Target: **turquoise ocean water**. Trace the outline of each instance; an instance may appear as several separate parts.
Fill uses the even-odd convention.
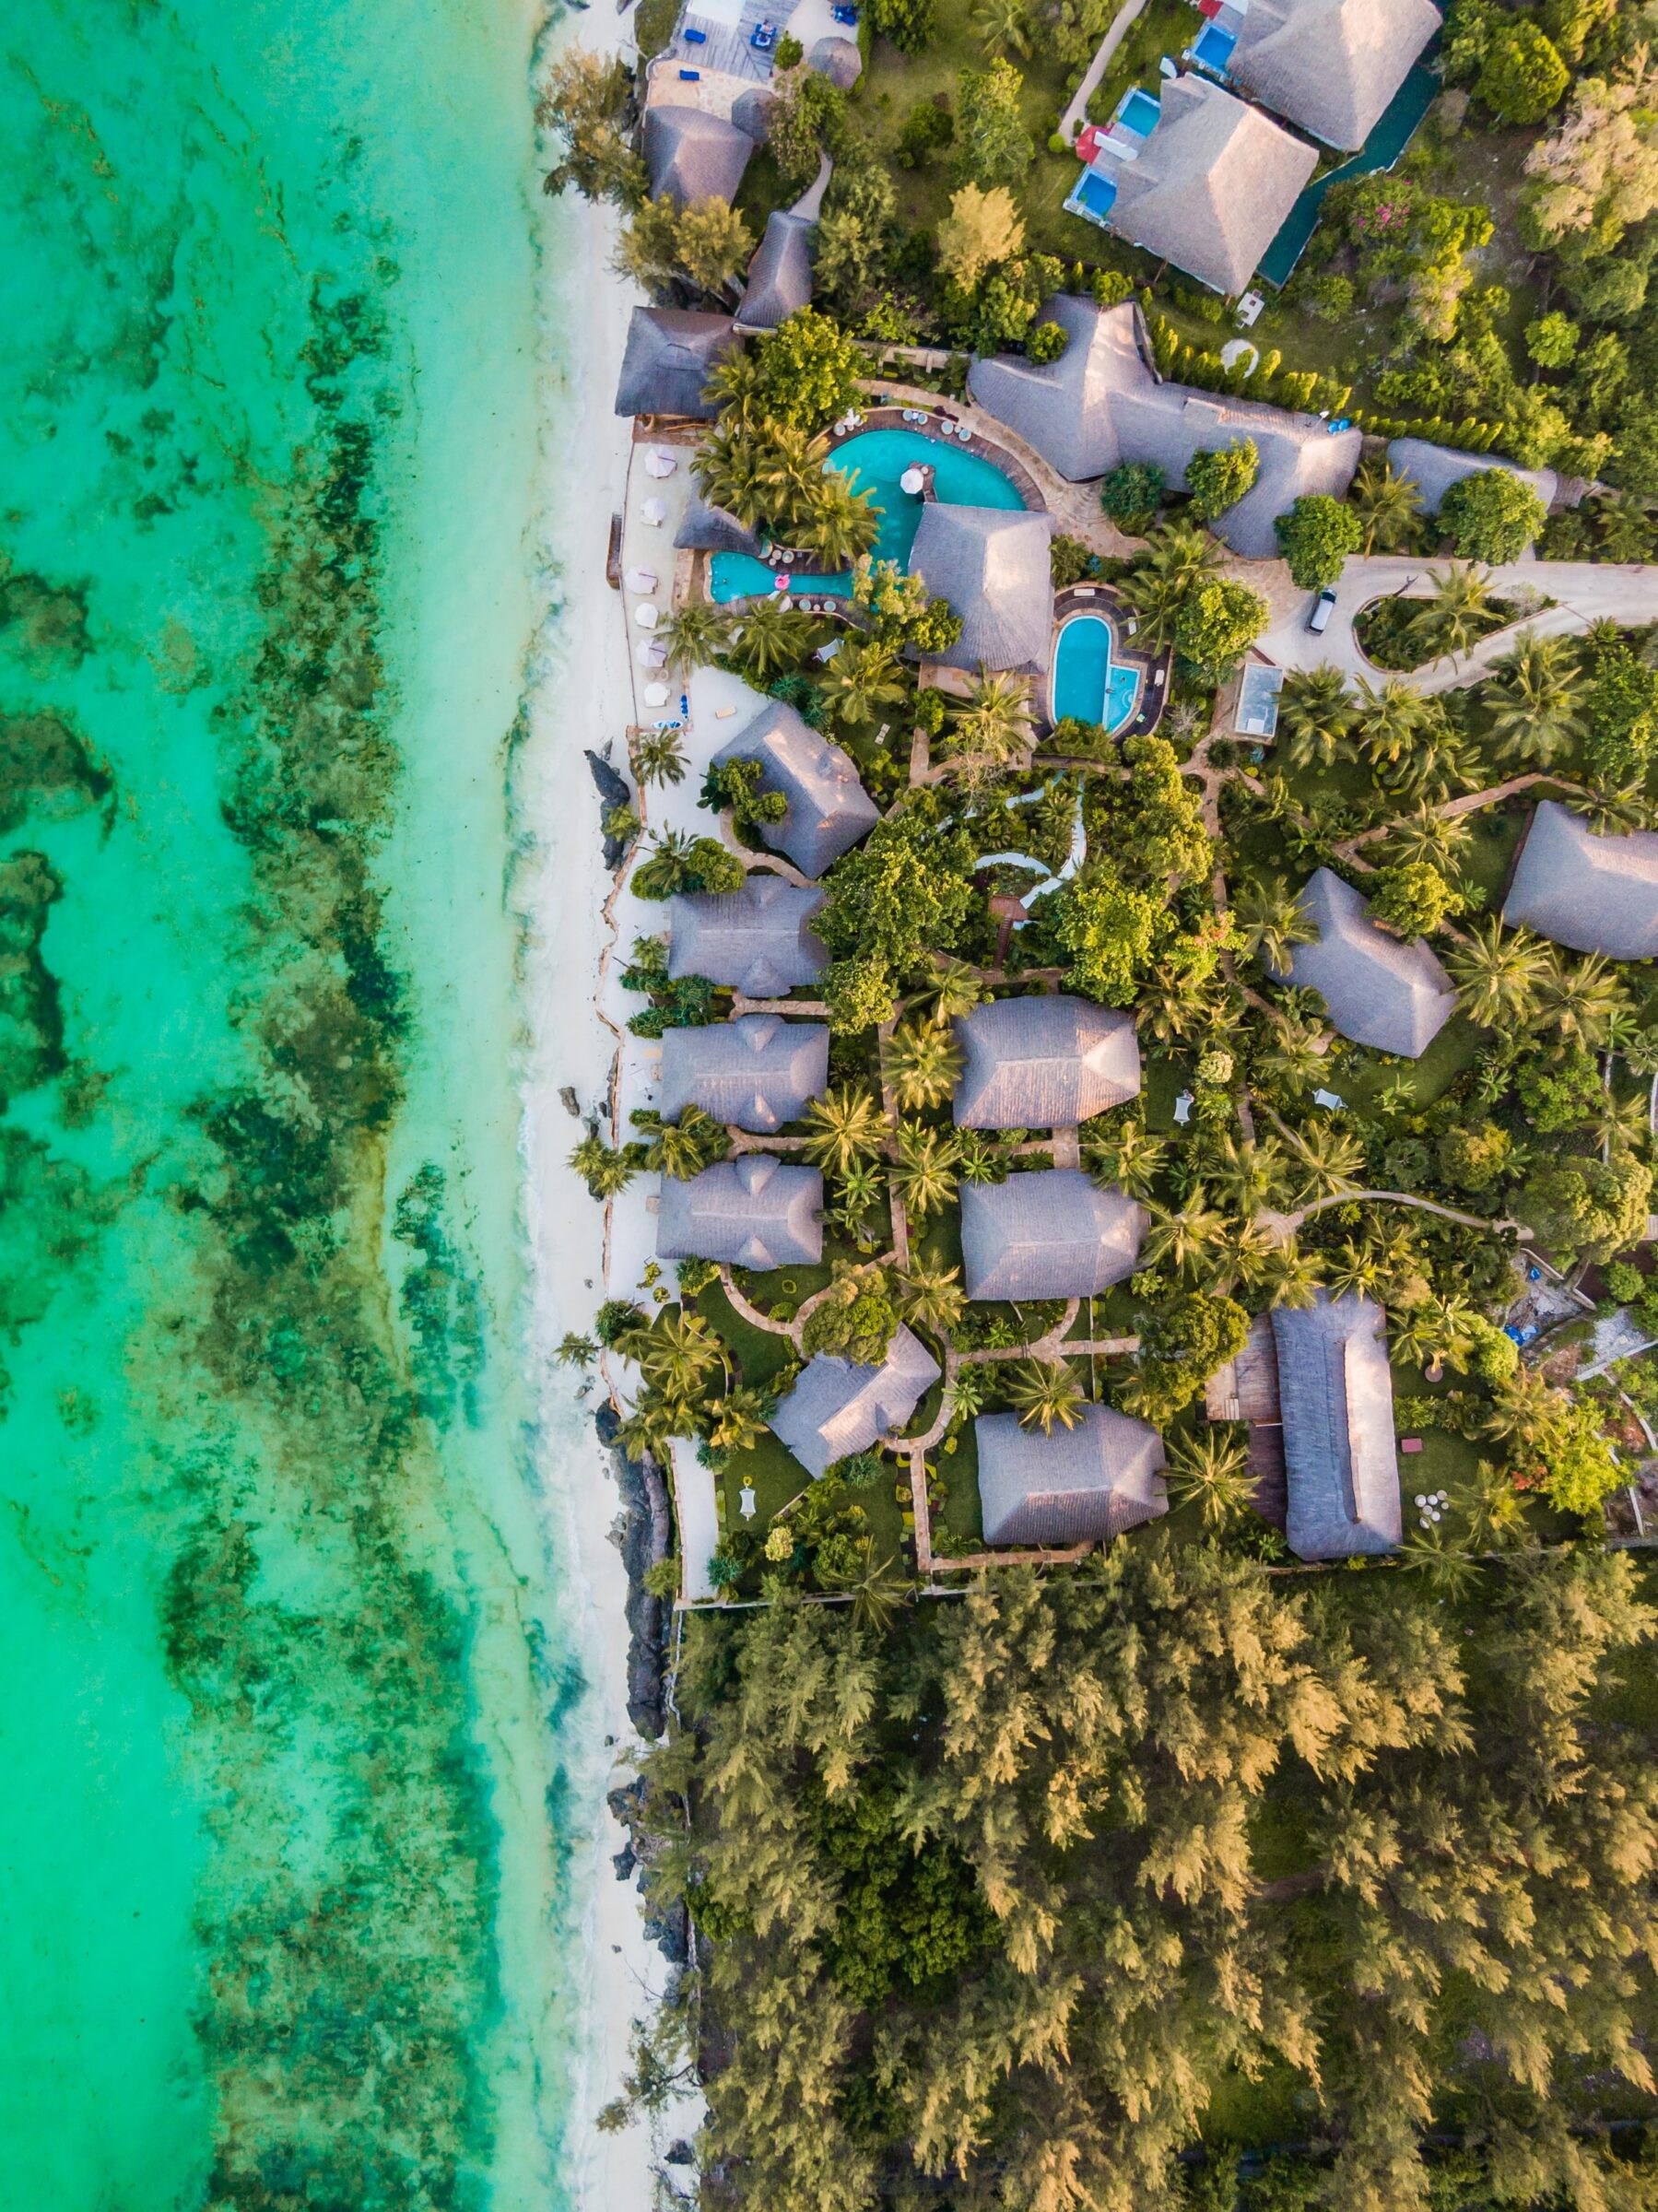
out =
[[[35,0],[0,40],[0,2207],[58,2212],[173,2212],[175,2207],[558,2206],[570,2019],[559,1969],[570,1807],[559,1753],[581,1690],[525,1461],[507,767],[531,633],[536,404],[526,0]]]

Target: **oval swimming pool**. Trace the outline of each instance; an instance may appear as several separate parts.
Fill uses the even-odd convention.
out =
[[[1114,663],[1112,627],[1107,618],[1092,613],[1071,616],[1062,626],[1054,648],[1052,693],[1052,718],[1056,723],[1068,717],[1100,725],[1113,734],[1134,717],[1142,679],[1137,669]]]
[[[900,479],[909,466],[930,464],[935,472],[935,496],[942,502],[1022,511],[1025,501],[1008,477],[992,462],[947,439],[932,437],[911,428],[896,426],[864,432],[840,444],[824,465],[846,476],[853,490],[871,492],[881,521],[873,555],[906,570],[923,504],[922,498],[903,491]],[[747,554],[716,553],[711,562],[711,595],[720,602],[774,589],[775,571]],[[819,593],[846,594],[852,588],[849,575],[804,579],[802,588]]]

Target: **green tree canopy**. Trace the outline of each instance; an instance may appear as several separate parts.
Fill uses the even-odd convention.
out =
[[[985,70],[963,69],[958,76],[955,104],[954,172],[958,183],[973,182],[984,187],[1017,184],[1024,179],[1035,158],[1035,145],[1020,116],[1021,74],[1004,59],[994,59]]]
[[[1571,75],[1545,30],[1526,17],[1505,14],[1488,35],[1483,65],[1474,86],[1476,94],[1501,121],[1514,125],[1538,123],[1565,96]]]
[[[1301,494],[1295,500],[1288,513],[1275,518],[1275,529],[1280,549],[1288,564],[1292,581],[1303,590],[1319,590],[1336,583],[1347,557],[1360,549],[1366,524],[1355,510],[1327,494]]]
[[[809,306],[795,311],[773,332],[758,342],[763,409],[770,420],[813,430],[832,420],[856,400],[865,361],[853,342],[828,317]]]
[[[1439,520],[1458,558],[1499,566],[1518,559],[1527,545],[1542,531],[1547,513],[1535,489],[1510,470],[1492,467],[1461,478],[1444,492],[1439,511]]]
[[[1231,578],[1210,577],[1197,583],[1186,600],[1174,627],[1175,651],[1194,681],[1203,687],[1218,686],[1265,628],[1270,611],[1264,599],[1250,586]]]
[[[1210,522],[1243,497],[1254,484],[1260,472],[1259,451],[1252,438],[1238,436],[1224,448],[1195,453],[1185,468],[1185,482],[1191,502],[1190,512],[1200,521]]]

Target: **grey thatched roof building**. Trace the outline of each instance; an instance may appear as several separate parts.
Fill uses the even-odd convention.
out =
[[[1451,449],[1413,438],[1399,438],[1388,443],[1387,458],[1395,470],[1416,483],[1424,512],[1437,514],[1447,489],[1467,477],[1499,469],[1527,484],[1537,493],[1546,510],[1551,506],[1559,488],[1559,478],[1552,468],[1526,469],[1494,453],[1474,453]]]
[[[842,90],[850,90],[856,83],[862,72],[862,58],[856,41],[838,36],[826,36],[814,42],[806,56],[806,65],[813,71],[827,77]]]
[[[1440,26],[1440,15],[1430,0],[1249,0],[1226,70],[1229,78],[1262,104],[1335,148],[1358,150],[1403,84],[1417,58]]]
[[[669,1029],[663,1037],[661,1112],[668,1119],[676,1118],[688,1104],[697,1106],[723,1124],[770,1134],[799,1118],[808,1101],[823,1093],[828,1080],[829,1030],[821,1024],[792,1023],[776,1015],[756,1014],[721,1024]]]
[[[788,857],[803,873],[815,877],[868,833],[880,813],[864,790],[850,756],[808,725],[796,710],[782,701],[769,701],[748,724],[713,758],[717,766],[737,759],[758,759],[762,765],[761,791],[782,793],[789,805],[782,822],[760,826],[763,842]]]
[[[1321,1289],[1312,1307],[1300,1312],[1279,1306],[1270,1315],[1276,1353],[1288,1488],[1287,1537],[1291,1548],[1305,1560],[1384,1552],[1400,1543],[1402,1522],[1391,1377],[1382,1308],[1352,1292],[1335,1299]]]
[[[769,218],[763,238],[748,266],[745,291],[735,312],[735,322],[745,329],[771,330],[811,300],[813,289],[811,241],[815,226],[809,218],[776,210]]]
[[[682,206],[711,199],[734,201],[756,141],[733,122],[693,106],[665,103],[647,107],[643,125],[643,152],[653,198],[666,194]]]
[[[674,978],[699,975],[757,998],[778,997],[817,982],[828,963],[827,952],[809,924],[825,900],[822,890],[789,885],[774,876],[755,872],[739,890],[729,894],[680,894],[668,900],[669,972]]]
[[[822,1179],[817,1170],[783,1163],[771,1154],[750,1153],[716,1164],[685,1182],[664,1175],[659,1204],[657,1252],[662,1258],[695,1257],[762,1270],[793,1265],[817,1265],[822,1254]]]
[[[1115,1538],[1128,1529],[1167,1513],[1167,1499],[1160,1473],[1165,1462],[1163,1439],[1151,1426],[1103,1406],[1088,1405],[1076,1429],[1055,1428],[1050,1435],[1024,1428],[1013,1414],[981,1417],[974,1420],[982,1527],[986,1545],[1058,1547]]]
[[[689,502],[673,542],[676,549],[742,552],[757,558],[762,548],[758,534],[744,525],[726,510],[699,498]]]
[[[1595,834],[1582,818],[1555,801],[1543,801],[1536,808],[1516,863],[1502,917],[1511,927],[1523,924],[1570,948],[1619,959],[1658,959],[1658,833],[1648,831],[1605,836]]]
[[[1005,423],[1068,480],[1083,481],[1102,476],[1123,462],[1155,464],[1177,488],[1195,453],[1223,448],[1242,436],[1254,440],[1260,458],[1258,479],[1242,500],[1218,518],[1213,527],[1231,548],[1247,559],[1272,558],[1277,550],[1273,521],[1305,492],[1345,497],[1358,465],[1363,437],[1356,429],[1332,434],[1323,419],[1252,401],[1209,394],[1162,380],[1154,367],[1140,310],[1132,302],[1103,310],[1091,301],[1062,294],[1048,302],[1041,317],[1064,328],[1071,341],[1058,360],[1042,366],[1017,356],[978,360],[970,374],[970,389],[980,405]]]
[[[680,310],[637,307],[632,311],[614,412],[622,416],[670,416],[702,420],[714,420],[718,410],[701,395],[715,367],[742,345],[730,317]]]
[[[1160,84],[1161,118],[1134,160],[1117,163],[1117,191],[1109,219],[1112,232],[1180,267],[1217,291],[1229,296],[1242,291],[1318,163],[1313,148],[1277,126],[1266,115],[1197,76],[1188,75]]]
[[[732,122],[757,144],[764,144],[769,137],[772,115],[777,104],[777,96],[769,86],[756,85],[737,95],[732,104]]]
[[[911,548],[910,568],[923,578],[931,595],[945,597],[964,626],[958,644],[935,657],[947,665],[968,670],[1046,667],[1051,642],[1053,600],[1051,557],[1052,524],[1047,514],[927,501]]]
[[[965,1288],[970,1299],[1009,1300],[1093,1296],[1134,1273],[1147,1218],[1145,1209],[1118,1190],[1101,1189],[1080,1170],[1016,1172],[1000,1183],[962,1185],[960,1197]]]
[[[1455,1010],[1455,995],[1447,973],[1424,939],[1405,943],[1371,923],[1364,898],[1328,868],[1319,868],[1303,888],[1298,902],[1320,933],[1315,941],[1296,946],[1288,974],[1276,971],[1279,980],[1321,993],[1334,1028],[1352,1041],[1405,1058],[1417,1059]]]
[[[904,1428],[927,1389],[940,1377],[940,1368],[922,1342],[908,1327],[899,1327],[884,1363],[876,1368],[822,1354],[812,1359],[775,1412],[770,1424],[773,1432],[809,1473],[819,1477],[833,1463],[869,1448],[876,1440]]]
[[[1058,994],[995,1000],[980,1006],[954,1024],[966,1061],[954,1100],[954,1121],[966,1127],[1048,1129],[1072,1126],[1137,1094],[1140,1088],[1140,1061],[1133,1018],[1075,996]]]

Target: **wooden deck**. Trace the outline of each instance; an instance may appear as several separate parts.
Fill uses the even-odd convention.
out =
[[[1235,1359],[1217,1371],[1205,1385],[1205,1413],[1211,1421],[1238,1421],[1249,1424],[1248,1462],[1255,1479],[1253,1505],[1264,1519],[1282,1530],[1287,1519],[1287,1486],[1276,1348],[1269,1315],[1256,1316],[1244,1344]]]

